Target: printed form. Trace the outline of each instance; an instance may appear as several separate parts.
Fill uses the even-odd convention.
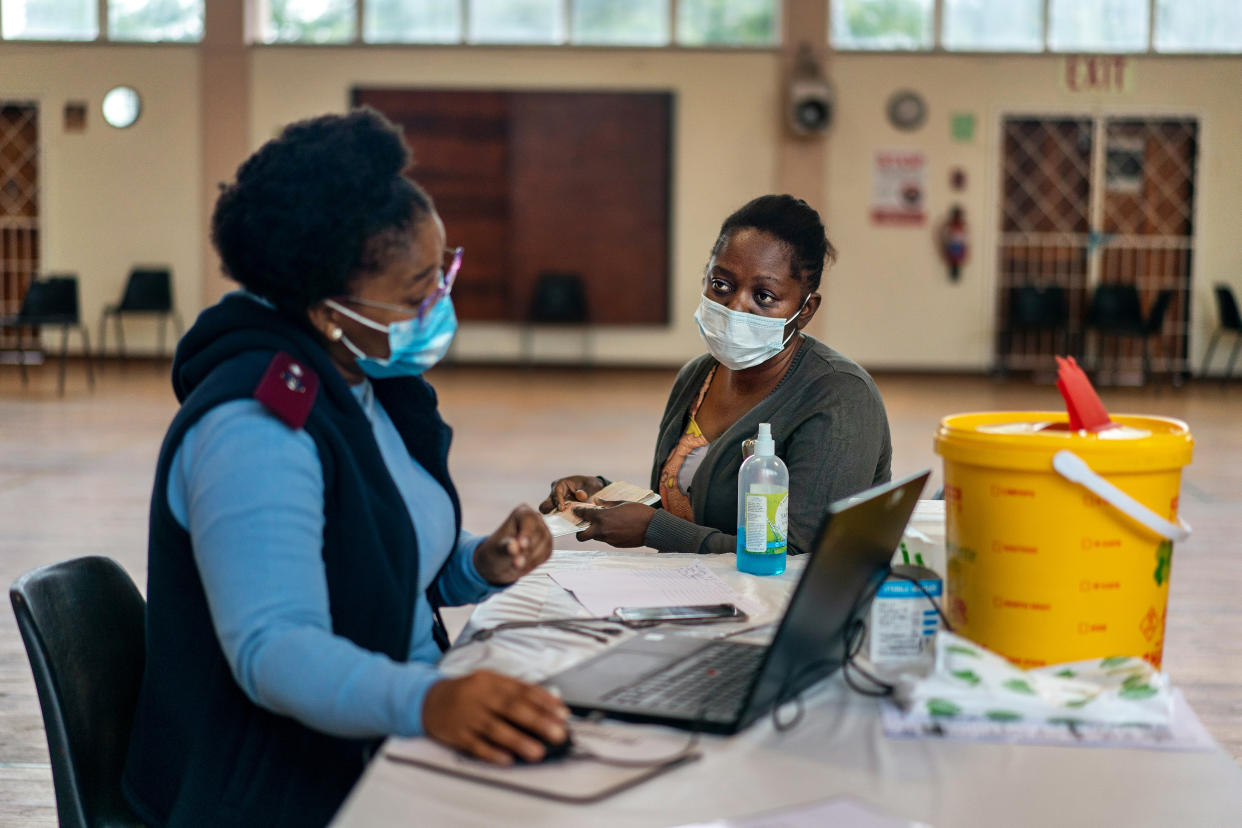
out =
[[[573,595],[594,616],[608,616],[618,607],[648,607],[731,603],[753,616],[763,611],[763,607],[733,589],[700,561],[678,569],[589,569],[552,571],[547,575]]]

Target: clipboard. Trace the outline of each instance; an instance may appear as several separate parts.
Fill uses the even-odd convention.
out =
[[[382,752],[387,760],[525,794],[571,804],[594,803],[700,758],[701,752],[691,748],[684,733],[673,734],[661,728],[580,721],[572,726],[575,744],[601,756],[634,761],[650,759],[653,764],[642,767],[621,767],[605,764],[588,757],[570,756],[561,760],[529,765],[497,766],[470,758],[426,738],[408,739],[393,738],[386,742]]]

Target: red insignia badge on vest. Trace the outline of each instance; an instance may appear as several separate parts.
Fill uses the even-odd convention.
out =
[[[306,364],[284,352],[279,352],[273,358],[252,396],[291,428],[302,429],[312,409],[319,387],[319,378]]]

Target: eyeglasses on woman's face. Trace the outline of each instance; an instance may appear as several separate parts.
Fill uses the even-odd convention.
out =
[[[449,295],[461,266],[463,251],[462,247],[444,250],[441,264],[438,269],[436,288],[423,299],[417,307],[409,305],[387,303],[351,296],[340,297],[340,299],[353,304],[387,310],[416,318],[421,323],[428,311],[442,298]]]

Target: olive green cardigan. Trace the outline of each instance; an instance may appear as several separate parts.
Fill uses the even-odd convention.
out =
[[[744,440],[755,437],[760,422],[771,422],[776,454],[785,462],[790,474],[789,554],[808,552],[830,503],[891,479],[891,443],[885,407],[873,380],[862,367],[815,339],[806,335],[786,374],[773,391],[708,446],[705,455],[694,475],[688,492],[694,518],[693,523],[658,509],[645,534],[645,545],[666,552],[735,553],[737,518],[737,478]],[[661,422],[651,477],[652,490],[658,490],[660,471],[685,429],[688,412],[715,360],[706,354],[683,366],[674,384]]]

